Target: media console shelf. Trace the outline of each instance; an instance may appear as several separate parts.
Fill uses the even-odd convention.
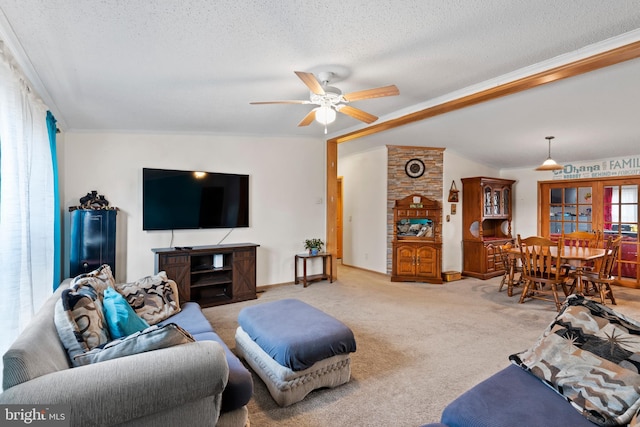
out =
[[[176,282],[178,288],[181,301],[194,301],[205,307],[238,302],[256,298],[256,249],[259,245],[251,243],[231,244],[174,248],[156,248],[151,250],[155,253],[155,272],[165,271],[168,277]]]

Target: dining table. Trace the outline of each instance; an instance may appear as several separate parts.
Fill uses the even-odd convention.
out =
[[[566,263],[575,268],[575,282],[574,293],[582,295],[583,291],[582,273],[585,265],[590,262],[605,257],[606,249],[601,248],[579,247],[566,245],[559,248],[561,252],[558,257],[558,248],[554,246],[550,247],[551,256],[556,259],[559,259],[560,263]],[[509,266],[508,277],[508,285],[514,285],[515,263],[511,262]],[[514,257],[517,260],[521,255],[520,249],[517,245],[508,250],[509,255]]]

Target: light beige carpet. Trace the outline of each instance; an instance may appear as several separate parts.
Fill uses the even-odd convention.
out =
[[[499,277],[485,281],[468,278],[439,285],[420,283],[392,283],[387,276],[344,266],[339,266],[339,280],[331,284],[326,281],[313,283],[307,288],[291,284],[268,287],[256,300],[204,309],[205,314],[223,340],[234,350],[238,313],[243,307],[284,298],[298,298],[341,320],[354,331],[358,349],[352,356],[352,377],[350,382],[337,388],[314,391],[302,401],[283,409],[274,403],[261,379],[254,374],[254,396],[249,405],[249,414],[252,427],[273,426],[415,426],[438,421],[445,406],[464,391],[508,365],[508,356],[532,345],[556,314],[555,305],[539,300],[518,304],[518,296],[508,297],[506,291],[498,292]],[[614,292],[619,304],[614,309],[640,320],[640,290],[615,287]]]

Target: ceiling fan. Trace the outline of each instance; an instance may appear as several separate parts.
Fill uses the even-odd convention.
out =
[[[311,104],[316,106],[299,122],[298,126],[307,126],[315,120],[324,125],[326,135],[327,125],[335,121],[337,111],[369,124],[375,122],[379,117],[346,104],[352,102],[365,99],[399,95],[399,89],[393,85],[353,92],[344,95],[338,88],[329,85],[331,79],[336,75],[332,72],[328,71],[318,73],[318,79],[312,73],[297,71],[294,72],[311,91],[309,100],[290,100],[253,102],[249,104]]]

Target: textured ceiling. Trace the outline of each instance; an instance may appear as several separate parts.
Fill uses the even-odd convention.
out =
[[[400,88],[400,96],[359,101],[352,105],[385,119],[422,108],[435,100],[525,68],[565,55],[592,49],[592,45],[623,35],[626,40],[640,40],[640,5],[638,0],[605,1],[597,0],[489,0],[474,2],[460,0],[370,1],[325,0],[321,2],[296,1],[124,0],[0,0],[0,33],[65,131],[205,132],[210,133],[324,137],[322,126],[315,124],[301,128],[296,125],[312,107],[305,105],[248,105],[251,100],[308,99],[309,92],[292,71],[335,71],[340,78],[332,84],[347,92],[394,84]],[[342,150],[366,149],[377,144],[393,143],[444,146],[496,167],[517,167],[537,164],[546,154],[546,135],[556,135],[553,152],[558,161],[594,159],[638,153],[640,97],[640,60],[634,60],[594,72],[340,145]],[[366,126],[351,117],[342,115],[329,129],[331,137]],[[576,156],[591,141],[593,148]]]

